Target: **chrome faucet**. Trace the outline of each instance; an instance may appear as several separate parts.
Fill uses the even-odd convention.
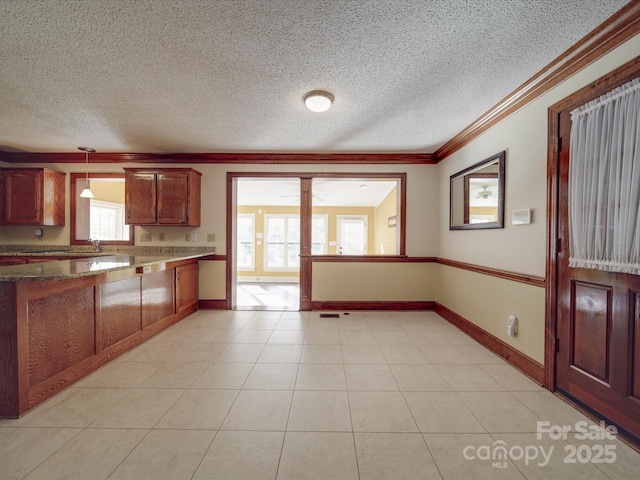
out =
[[[88,239],[93,243],[96,252],[100,252],[100,240],[96,239]]]

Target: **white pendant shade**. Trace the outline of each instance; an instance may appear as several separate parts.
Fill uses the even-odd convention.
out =
[[[84,189],[83,190],[80,195],[81,198],[94,198],[94,196],[90,189],[88,187]]]

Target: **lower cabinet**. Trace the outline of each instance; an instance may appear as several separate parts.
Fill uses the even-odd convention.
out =
[[[0,308],[0,418],[15,418],[67,387],[111,360],[197,310],[198,265],[196,261],[175,262],[142,274],[134,268],[98,274],[94,276],[40,281],[0,282],[0,304],[15,308]]]

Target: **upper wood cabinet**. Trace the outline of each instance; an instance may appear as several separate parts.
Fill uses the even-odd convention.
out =
[[[26,168],[22,169],[4,169],[0,178],[2,182],[0,189],[0,194],[3,198],[4,208],[2,212],[2,224],[15,225],[34,225],[61,226],[65,224],[65,181],[66,173],[54,171],[46,168]]]
[[[188,168],[153,169],[125,168],[125,197],[126,223],[137,225],[175,225],[200,226],[200,208],[201,172]]]

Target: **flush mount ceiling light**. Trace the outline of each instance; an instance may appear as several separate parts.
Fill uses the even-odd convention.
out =
[[[319,90],[311,91],[304,95],[304,102],[308,109],[314,112],[323,112],[328,110],[331,106],[334,99],[333,95],[325,91]]]
[[[85,152],[85,161],[86,165],[85,174],[85,189],[81,192],[80,197],[85,198],[95,198],[89,187],[88,176],[88,157],[89,153],[95,153],[96,151],[95,149],[88,147],[78,147],[78,149]]]

